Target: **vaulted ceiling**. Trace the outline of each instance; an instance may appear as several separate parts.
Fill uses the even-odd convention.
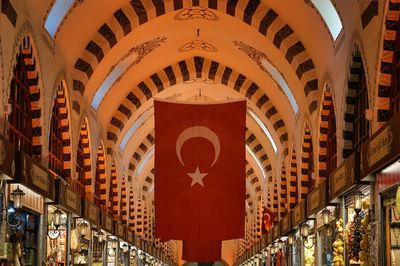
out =
[[[66,70],[73,81],[74,97],[83,97],[97,119],[108,154],[113,153],[120,161],[120,166],[146,190],[150,192],[154,180],[152,154],[154,141],[153,98],[168,98],[186,101],[214,101],[247,97],[248,102],[247,133],[247,151],[248,193],[255,203],[261,197],[268,178],[280,171],[281,159],[288,151],[291,139],[295,131],[303,127],[297,123],[305,116],[315,116],[319,105],[323,76],[334,53],[334,43],[327,28],[318,13],[304,1],[283,0],[279,1],[239,0],[169,0],[165,1],[155,0],[80,0],[67,14],[55,34],[54,41],[57,50],[62,56]],[[43,1],[28,1],[29,8],[40,15],[36,20],[41,24],[45,20],[52,5],[51,0]],[[270,132],[270,137],[264,133],[263,126]],[[344,20],[351,19],[342,14]]]

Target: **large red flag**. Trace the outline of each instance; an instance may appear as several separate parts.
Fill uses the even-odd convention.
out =
[[[200,241],[221,240],[244,237],[245,197],[245,135],[246,101],[239,101],[226,103],[204,104],[189,104],[155,100],[154,104],[155,110],[155,213],[156,237],[168,239],[176,239]]]
[[[222,241],[183,241],[182,259],[189,262],[212,262],[221,260],[221,255]]]

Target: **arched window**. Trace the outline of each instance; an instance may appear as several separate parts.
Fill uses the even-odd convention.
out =
[[[368,108],[368,92],[366,78],[364,68],[361,61],[361,67],[357,70],[359,71],[358,76],[358,81],[355,87],[356,90],[354,112],[353,132],[352,147],[352,152],[360,152],[361,144],[365,142],[369,135],[369,121],[365,118],[365,113]]]
[[[25,64],[24,57],[20,50],[16,64],[13,70],[13,77],[11,81],[9,102],[11,105],[11,112],[9,116],[8,133],[10,142],[14,144],[16,148],[20,147],[22,151],[31,156],[33,152],[32,137],[32,128],[31,105],[31,101],[29,88],[27,68]]]
[[[62,135],[62,120],[63,118],[60,112],[60,104],[56,96],[52,110],[51,125],[50,129],[49,144],[49,168],[56,174],[66,179],[63,169],[64,158],[63,149],[64,145]],[[61,94],[63,98],[63,95],[62,91],[59,91],[57,96]]]
[[[397,28],[396,40],[395,42],[394,53],[392,67],[392,83],[390,97],[391,98],[390,103],[390,114],[391,118],[394,114],[400,112],[400,22]]]

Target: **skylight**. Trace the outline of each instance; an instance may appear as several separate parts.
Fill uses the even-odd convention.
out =
[[[147,121],[149,117],[153,115],[153,111],[151,110],[154,108],[151,108],[146,111],[140,116],[137,119],[129,129],[124,136],[120,144],[120,150],[124,150],[128,142],[136,131]]]
[[[250,115],[255,121],[267,137],[269,140],[275,153],[277,153],[277,146],[272,136],[269,131],[266,127],[265,125],[257,115],[251,110],[249,110],[249,113]]]
[[[256,156],[253,152],[248,145],[246,145],[246,149],[248,153],[249,153],[256,163],[260,170],[262,174],[264,179],[266,178],[266,175],[264,170],[260,162]]]
[[[136,171],[135,176],[136,176],[140,175],[143,170],[143,169],[146,165],[149,160],[153,157],[154,153],[154,145],[146,154],[140,163]]]
[[[64,19],[66,15],[73,5],[75,1],[76,0],[57,0],[52,7],[45,21],[44,27],[53,39],[54,39],[56,33],[61,23]]]
[[[285,94],[288,99],[293,110],[296,115],[298,111],[298,105],[296,100],[290,88],[285,79],[282,75],[276,68],[276,67],[271,64],[268,60],[262,58],[261,63],[264,68],[272,77],[278,84],[281,88]]]
[[[335,41],[339,35],[343,27],[342,23],[336,9],[332,3],[331,0],[311,0],[312,4],[316,7],[318,11],[328,27],[330,33]]]
[[[137,53],[133,52],[134,53],[131,53],[125,58],[117,63],[114,67],[109,73],[104,80],[96,92],[93,98],[91,103],[92,107],[96,109],[97,110],[104,97],[113,84],[120,78],[122,74],[126,72],[126,71],[137,59]]]

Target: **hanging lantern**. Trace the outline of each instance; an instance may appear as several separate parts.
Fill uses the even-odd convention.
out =
[[[309,235],[309,231],[310,229],[308,224],[306,223],[304,223],[301,227],[301,233],[303,237],[308,237]]]
[[[354,211],[355,209],[356,213],[359,213],[361,211],[362,207],[362,198],[363,194],[359,191],[358,191],[356,192],[352,195],[353,199]]]
[[[17,187],[11,194],[13,197],[14,203],[14,207],[15,209],[19,209],[22,208],[22,198],[25,194],[19,187],[18,185]]]
[[[331,214],[329,210],[328,209],[324,209],[321,214],[322,220],[324,225],[327,226],[330,224],[330,214]]]
[[[118,246],[118,241],[114,240],[115,241],[112,241],[111,245],[113,249],[116,249]]]
[[[57,229],[62,223],[62,215],[63,213],[58,209],[56,209],[53,213],[54,223],[54,225]]]
[[[122,248],[123,252],[127,252],[129,248],[128,247],[128,246],[125,242],[122,246]]]
[[[288,243],[289,245],[293,245],[294,243],[294,235],[292,234],[291,233],[288,237]]]
[[[79,231],[78,231],[80,236],[83,238],[88,235],[89,227],[89,225],[84,221],[82,221],[79,225]]]
[[[284,245],[283,241],[279,240],[277,243],[277,248],[281,250],[282,250]]]

